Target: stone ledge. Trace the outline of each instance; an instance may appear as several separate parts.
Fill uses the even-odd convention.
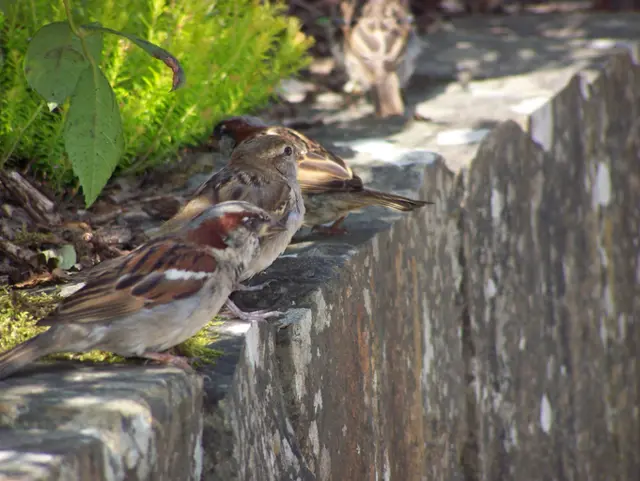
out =
[[[70,370],[66,364],[52,365],[39,364],[28,369],[25,373],[3,381],[0,393],[0,479],[49,480],[151,480],[200,480],[202,461],[201,439],[202,435],[202,381],[196,376],[190,376],[176,369],[144,367],[83,367]]]
[[[376,176],[390,186],[402,179],[407,193],[436,201],[436,205],[406,216],[373,209],[347,219],[353,234],[316,243],[301,239],[256,282],[271,278],[279,280],[262,292],[237,295],[238,304],[265,306],[294,304],[277,336],[269,327],[253,325],[247,332],[236,332],[238,347],[244,344],[233,380],[224,394],[218,384],[205,383],[205,443],[211,439],[215,449],[205,448],[205,480],[367,479],[372,478],[413,479],[421,473],[429,472],[452,479],[459,477],[457,454],[465,427],[464,374],[459,323],[461,308],[458,295],[461,273],[458,258],[460,247],[456,218],[447,212],[455,177],[438,157],[430,153],[421,165],[380,168]],[[224,362],[211,370],[210,379],[221,379],[220,369],[229,371]],[[234,334],[221,341],[228,347]]]

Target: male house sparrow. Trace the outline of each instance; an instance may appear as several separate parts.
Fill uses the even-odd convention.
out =
[[[193,197],[182,210],[162,227],[164,232],[178,229],[184,221],[207,206],[230,200],[242,200],[250,202],[267,211],[279,221],[285,223],[286,229],[260,243],[257,254],[240,275],[239,282],[249,279],[270,266],[289,244],[294,234],[302,225],[305,209],[300,187],[296,179],[297,173],[297,159],[300,154],[301,144],[294,140],[277,136],[260,136],[248,140],[234,150],[227,165],[215,173],[196,190]],[[249,321],[281,314],[275,311],[263,311],[243,312],[229,299],[226,304],[231,312],[241,319]],[[264,286],[245,287],[238,283],[235,290],[256,290]]]
[[[257,117],[244,116],[229,118],[218,123],[214,129],[213,136],[217,142],[219,150],[225,155],[230,155],[251,139],[275,135],[303,144],[302,154],[298,161],[298,179],[304,198],[306,211],[303,224],[328,234],[337,234],[346,232],[340,226],[349,212],[371,205],[377,205],[401,211],[410,211],[433,202],[410,199],[402,196],[365,188],[362,179],[348,166],[344,160],[315,141],[292,129],[280,126],[269,126]],[[320,226],[330,222],[334,224],[327,228]]]
[[[357,19],[353,19],[355,12],[355,3],[342,3],[344,20],[342,31],[343,39],[334,51],[349,75],[350,81],[348,89],[366,91],[372,90],[377,116],[384,117],[404,114],[404,105],[401,90],[408,82],[415,69],[417,59],[422,49],[422,43],[415,30],[406,0],[368,0]]]
[[[186,359],[162,352],[192,337],[216,315],[236,285],[240,275],[256,255],[260,237],[276,235],[286,228],[267,212],[247,202],[225,202],[206,209],[186,223],[181,231],[157,238],[141,246],[122,258],[109,270],[101,270],[89,277],[84,287],[62,301],[55,311],[38,322],[39,326],[51,326],[48,330],[0,355],[0,380],[39,358],[56,352],[84,352],[97,349],[113,352],[126,357],[137,356],[189,369]]]

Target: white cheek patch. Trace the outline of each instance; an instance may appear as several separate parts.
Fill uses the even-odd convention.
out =
[[[168,269],[164,274],[165,278],[170,281],[202,279],[211,276],[211,273],[207,272],[197,272],[178,269]]]

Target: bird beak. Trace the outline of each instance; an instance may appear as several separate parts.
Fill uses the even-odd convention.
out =
[[[210,135],[208,143],[209,143],[209,146],[213,151],[218,152],[220,151],[220,148],[218,140],[216,139],[214,135]]]

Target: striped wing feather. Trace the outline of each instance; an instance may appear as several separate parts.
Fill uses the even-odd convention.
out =
[[[94,276],[90,276],[85,286],[64,300],[52,314],[39,321],[38,325],[52,325],[62,323],[106,323],[136,312],[142,308],[152,308],[196,294],[216,271],[217,261],[208,250],[197,245],[164,238],[160,238],[153,242],[142,246],[121,259],[118,265],[107,271],[102,271]]]

